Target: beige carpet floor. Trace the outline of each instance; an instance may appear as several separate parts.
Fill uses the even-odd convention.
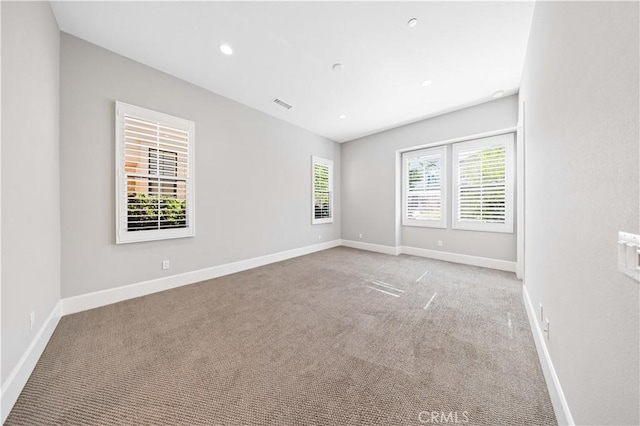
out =
[[[409,256],[390,256],[340,247],[240,273],[63,317],[7,421],[5,425],[408,425],[457,423],[472,425],[556,425],[522,300],[522,287],[513,274]]]

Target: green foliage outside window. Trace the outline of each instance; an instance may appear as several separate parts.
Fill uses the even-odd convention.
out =
[[[503,182],[505,178],[506,160],[504,146],[497,146],[491,148],[485,149],[467,158],[461,162],[461,181],[470,184],[485,184],[499,182]],[[479,169],[475,166],[479,161],[481,165]],[[469,166],[466,164],[472,164]]]
[[[149,195],[142,193],[128,195],[128,231],[134,231],[156,229],[184,228],[187,226],[186,217],[186,200],[181,200],[165,196]]]
[[[504,219],[504,214],[506,203],[505,195],[506,189],[505,177],[506,167],[506,155],[504,146],[489,147],[467,157],[459,163],[460,171],[460,191],[459,198],[461,207],[459,218],[465,220],[502,223]]]

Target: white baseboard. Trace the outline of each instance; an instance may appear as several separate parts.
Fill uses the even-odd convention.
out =
[[[336,247],[341,245],[341,240],[335,240],[281,252],[193,271],[119,287],[62,299],[63,315],[71,314],[158,292],[219,277],[304,255]]]
[[[1,419],[0,423],[4,423],[36,365],[55,329],[60,319],[62,312],[62,303],[58,302],[34,337],[31,343],[5,381],[2,385],[1,392],[1,404],[0,415]]]
[[[434,250],[405,246],[399,247],[400,253],[440,260],[494,269],[511,272],[516,272],[516,262],[488,258],[461,254]]]
[[[396,255],[400,254],[400,247],[382,245],[342,239],[342,245],[347,247],[386,254],[392,255]]]
[[[557,420],[559,425],[566,425],[571,426],[575,425],[567,401],[565,397],[558,377],[556,373],[547,347],[545,341],[546,337],[541,328],[534,308],[531,302],[526,286],[523,285],[523,298],[537,350],[547,387],[553,406]]]
[[[454,253],[427,249],[404,246],[396,246],[398,247],[348,240],[342,240],[342,245],[348,247],[369,251],[392,255],[405,254],[446,261],[470,265],[511,272],[516,272],[516,262],[481,257]]]

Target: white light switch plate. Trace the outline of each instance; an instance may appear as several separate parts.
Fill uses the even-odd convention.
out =
[[[640,282],[640,235],[623,232],[619,232],[618,237],[618,267],[619,271]]]

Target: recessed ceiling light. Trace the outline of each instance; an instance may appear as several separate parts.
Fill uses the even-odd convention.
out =
[[[501,90],[499,90],[492,94],[492,98],[496,99],[501,98],[504,94],[505,93]]]
[[[332,67],[333,71],[338,72],[342,71],[343,69],[343,65],[340,63],[335,63]]]
[[[422,86],[426,87],[431,85],[432,83],[432,81],[430,80],[426,80],[422,82]]]
[[[416,26],[418,22],[417,18],[412,18],[407,22],[407,26],[411,28],[415,27]]]
[[[337,118],[341,119],[345,119],[346,117],[346,115],[344,114],[342,114]]]
[[[220,51],[225,54],[228,55],[229,55],[233,54],[233,50],[230,46],[226,44],[223,44],[219,46]]]

